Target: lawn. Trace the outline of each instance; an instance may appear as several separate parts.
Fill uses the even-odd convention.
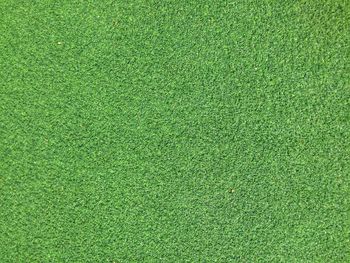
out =
[[[350,262],[350,0],[239,0],[235,1],[151,0],[0,0],[0,262],[247,262]]]

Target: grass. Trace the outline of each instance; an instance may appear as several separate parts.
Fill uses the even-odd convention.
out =
[[[126,1],[30,0],[1,0],[0,8],[0,262],[350,262],[349,172],[350,168],[350,49],[350,2],[345,0],[311,0],[165,1],[143,0]]]

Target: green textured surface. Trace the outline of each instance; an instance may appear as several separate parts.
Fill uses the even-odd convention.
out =
[[[98,1],[0,0],[0,262],[350,262],[349,178],[350,164],[350,48],[350,2],[346,0],[234,1]]]

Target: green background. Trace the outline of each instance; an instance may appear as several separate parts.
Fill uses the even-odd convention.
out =
[[[176,0],[102,1],[0,0],[0,262],[350,262],[349,178],[350,164],[350,0],[272,0],[206,1]]]

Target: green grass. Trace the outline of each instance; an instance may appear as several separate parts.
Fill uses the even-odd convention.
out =
[[[0,262],[346,262],[350,262],[350,3],[346,0],[322,0],[156,1],[0,0]]]

